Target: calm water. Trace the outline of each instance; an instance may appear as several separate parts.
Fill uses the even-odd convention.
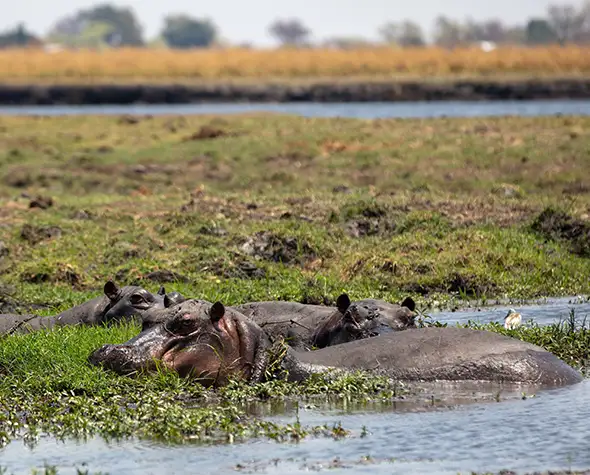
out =
[[[56,465],[61,473],[75,473],[76,468],[119,474],[155,474],[196,473],[235,474],[237,465],[243,467],[241,472],[274,474],[301,473],[328,468],[334,459],[339,459],[343,467],[325,470],[330,473],[364,473],[403,474],[407,473],[452,474],[476,471],[511,469],[518,472],[549,469],[590,468],[590,379],[572,387],[543,391],[528,399],[513,398],[500,402],[474,403],[443,409],[409,411],[403,408],[355,410],[315,409],[299,411],[300,422],[305,425],[341,422],[344,427],[352,431],[352,436],[340,441],[321,438],[283,444],[266,441],[255,441],[242,444],[203,447],[195,446],[166,446],[154,443],[131,441],[108,444],[97,438],[87,443],[43,441],[30,450],[21,442],[14,442],[0,452],[0,465],[9,468],[9,473],[30,473],[31,467],[41,467],[45,464]],[[295,411],[279,416],[269,417],[275,421],[295,422]],[[375,461],[371,464],[360,463],[366,455]],[[370,433],[362,438],[363,426]]]
[[[549,299],[545,302],[533,305],[510,305],[492,306],[475,309],[458,310],[454,312],[448,311],[442,312],[438,311],[426,312],[435,320],[448,323],[452,325],[459,323],[465,324],[470,320],[479,323],[500,322],[501,324],[509,309],[512,308],[521,314],[523,323],[525,323],[531,320],[540,325],[545,325],[569,319],[571,310],[573,309],[577,320],[582,322],[585,317],[590,325],[590,302],[589,297],[583,297],[579,298],[571,297],[566,298]]]
[[[293,114],[309,117],[343,117],[367,119],[378,118],[422,118],[446,116],[451,117],[468,117],[505,115],[530,116],[563,114],[568,115],[590,115],[590,100],[552,100],[548,101],[495,101],[483,102],[477,101],[469,102],[459,101],[387,103],[382,102],[360,103],[253,103],[162,105],[122,105],[74,106],[0,106],[0,115],[47,115],[120,114],[154,115],[173,114],[223,114],[266,111],[278,113]]]

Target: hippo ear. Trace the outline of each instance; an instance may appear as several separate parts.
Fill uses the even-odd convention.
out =
[[[215,323],[222,319],[225,313],[225,309],[224,305],[220,302],[218,301],[213,304],[210,310],[210,317],[212,322]]]
[[[345,293],[343,293],[337,298],[336,305],[338,309],[341,313],[345,313],[351,303],[349,296]]]
[[[169,308],[174,305],[173,304],[173,303],[167,294],[164,297],[163,301],[164,305],[164,308]]]
[[[415,302],[414,301],[411,297],[406,297],[401,304],[401,306],[406,307],[410,310],[413,311],[415,310],[416,306]]]
[[[119,289],[115,283],[111,281],[107,281],[104,286],[103,291],[104,289],[104,294],[111,300],[112,300],[116,299],[117,295],[118,295],[120,290]]]
[[[163,286],[161,286],[157,293],[159,295],[166,295],[165,287]]]

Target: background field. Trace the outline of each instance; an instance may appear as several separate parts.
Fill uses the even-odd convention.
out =
[[[569,295],[589,292],[590,258],[588,216],[590,212],[590,118],[526,118],[397,120],[307,119],[276,115],[252,115],[221,117],[118,117],[0,118],[0,268],[5,306],[11,303],[40,303],[42,312],[51,313],[98,294],[109,277],[122,284],[137,282],[155,291],[161,282],[190,296],[235,303],[256,300],[278,299],[332,303],[339,293],[347,290],[353,298],[382,297],[395,302],[409,294],[430,302],[454,296],[460,298],[530,297],[544,295]],[[36,196],[52,197],[53,206],[48,206]],[[564,215],[547,210],[550,206],[565,209]]]
[[[138,49],[121,49],[106,51],[65,51],[52,54],[37,50],[0,50],[0,81],[8,82],[79,83],[104,82],[153,82],[263,79],[268,80],[295,80],[325,78],[339,79],[354,78],[370,79],[401,78],[433,79],[455,77],[485,78],[585,76],[590,70],[590,48],[581,46],[554,47],[503,47],[487,53],[475,47],[450,50],[435,47],[400,49],[389,47],[350,50],[322,49],[282,49],[274,50],[216,49],[185,51]]]

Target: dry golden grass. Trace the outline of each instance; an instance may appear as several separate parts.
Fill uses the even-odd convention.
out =
[[[332,78],[400,78],[407,77],[430,78],[463,77],[534,76],[575,76],[590,73],[590,48],[573,46],[563,48],[555,46],[539,48],[506,47],[487,53],[475,48],[450,51],[438,48],[411,49],[377,48],[350,50],[308,49],[295,50],[287,49],[268,50],[220,49],[185,51],[158,49],[124,49],[105,51],[68,51],[50,54],[39,50],[0,50],[0,80],[6,82],[83,83],[112,81],[116,82],[145,81],[155,82],[172,80],[180,81],[234,80],[262,78],[269,80]]]

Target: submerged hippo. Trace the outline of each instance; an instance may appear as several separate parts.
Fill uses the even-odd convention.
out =
[[[288,373],[288,380],[300,381],[315,373],[336,369],[340,373],[360,369],[388,376],[400,381],[475,381],[529,383],[541,386],[561,386],[579,382],[583,379],[578,372],[554,355],[540,347],[496,333],[462,328],[419,328],[341,344],[315,351],[299,352],[288,347],[280,365]],[[94,365],[101,365],[120,374],[125,375],[154,370],[161,367],[178,372],[181,376],[194,378],[206,386],[223,386],[232,376],[256,383],[266,379],[268,374],[270,339],[258,325],[234,309],[226,308],[219,302],[213,304],[204,301],[188,300],[163,312],[169,316],[161,323],[151,327],[122,345],[104,345],[89,356],[89,362]]]
[[[262,328],[272,339],[284,338],[293,349],[306,350],[313,348],[321,348],[394,331],[399,331],[415,327],[415,302],[409,296],[400,305],[389,303],[381,300],[367,299],[352,302],[347,294],[342,294],[337,298],[336,307],[332,307],[277,301],[255,302],[229,307],[250,318]],[[165,313],[155,311],[146,313],[143,318],[143,330],[157,324],[166,317]]]
[[[140,321],[144,313],[153,308],[163,309],[167,306],[172,306],[187,300],[178,292],[166,293],[165,288],[161,287],[155,295],[140,286],[126,286],[119,288],[113,281],[108,281],[103,288],[104,294],[74,307],[54,316],[44,317],[33,315],[20,315],[10,314],[0,315],[0,334],[25,333],[36,330],[52,328],[56,326],[74,325],[78,324],[87,325],[93,325],[108,324],[119,321],[124,318],[129,319],[138,318]]]

